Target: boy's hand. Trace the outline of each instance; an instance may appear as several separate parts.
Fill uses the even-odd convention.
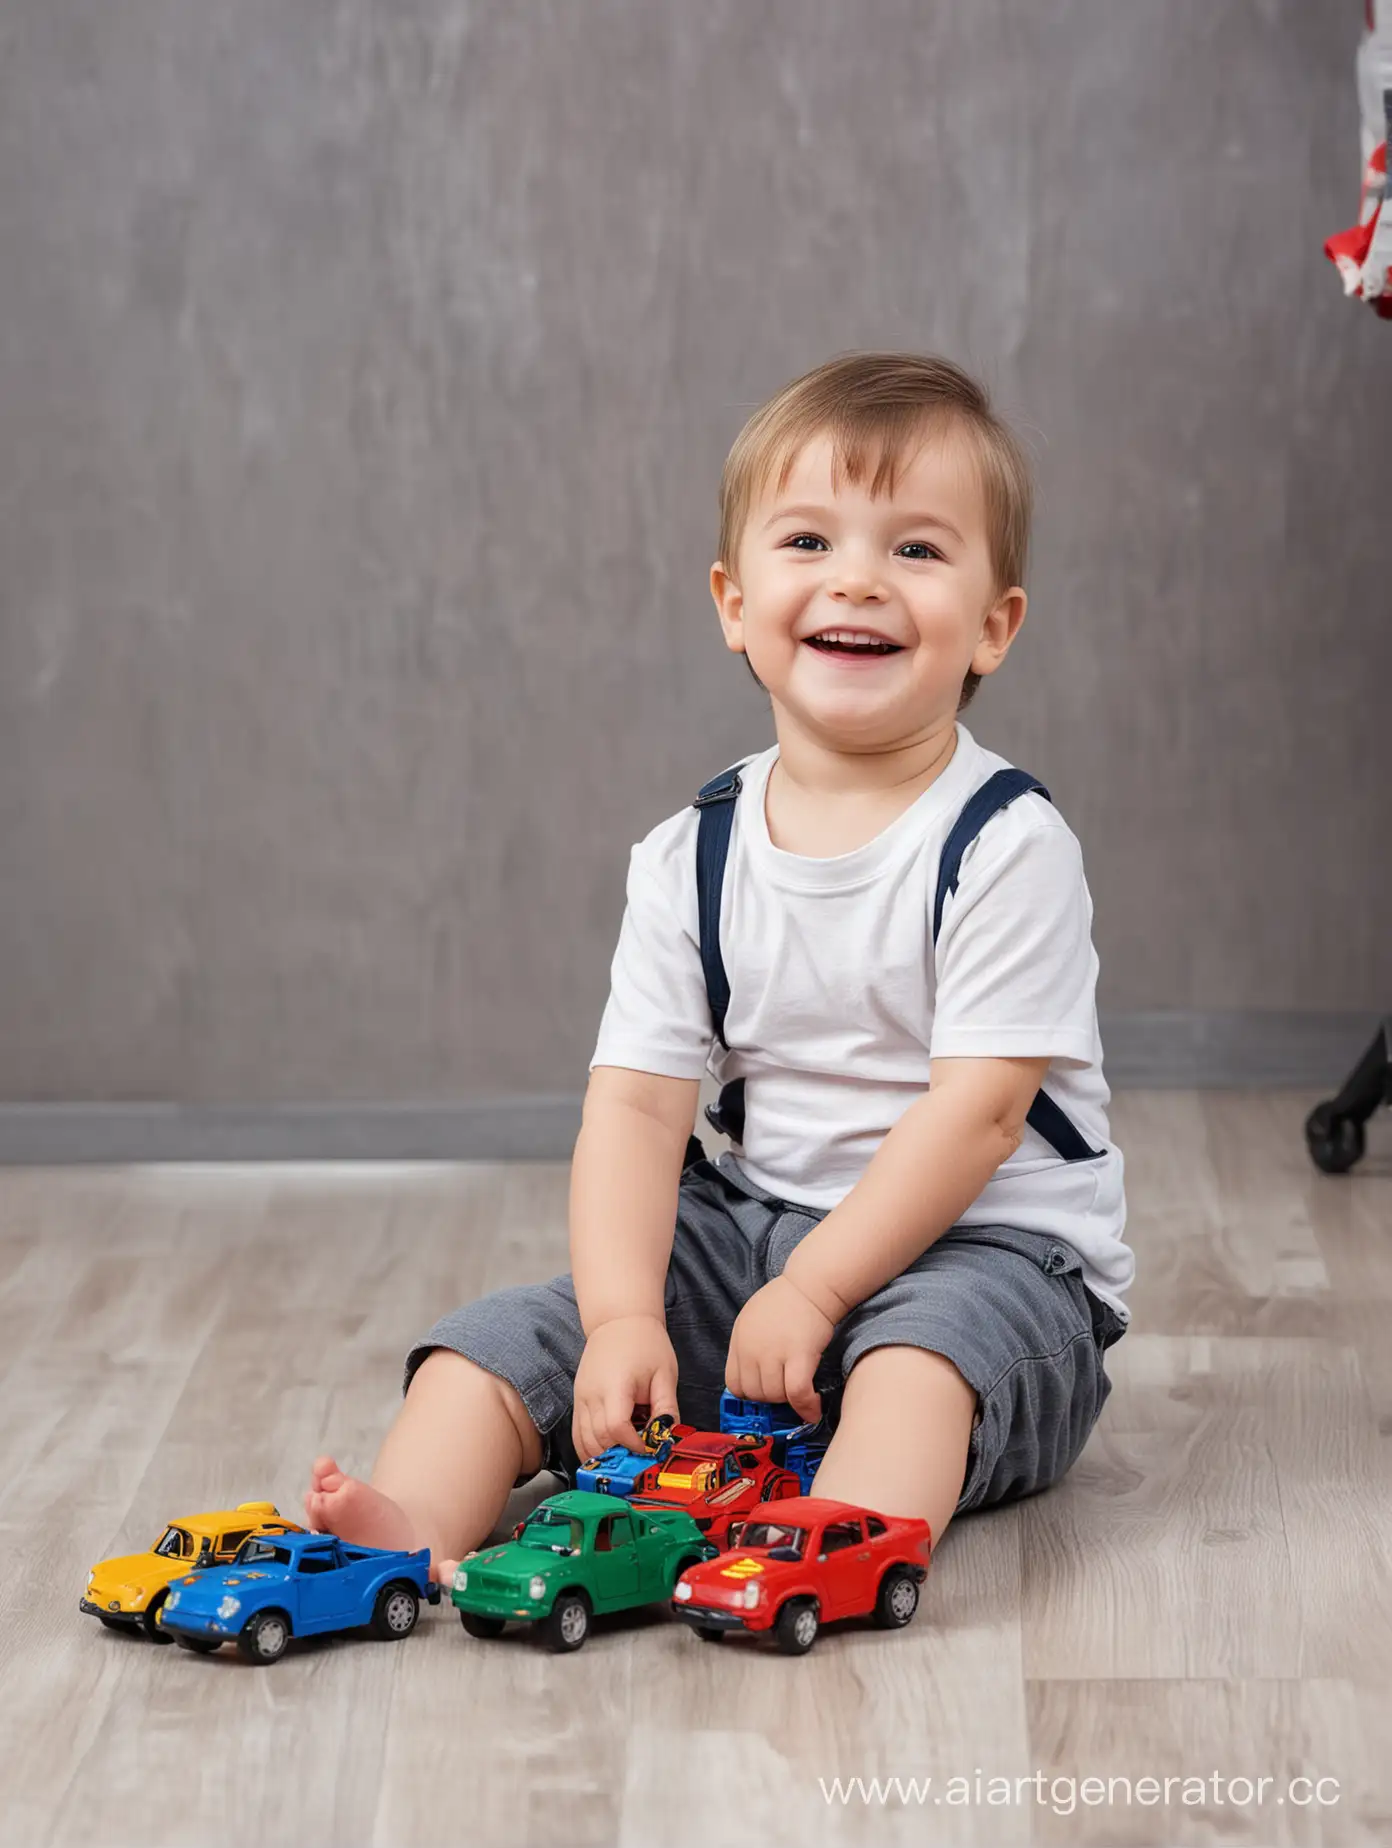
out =
[[[663,1320],[655,1316],[631,1314],[600,1325],[588,1337],[575,1378],[572,1437],[581,1462],[590,1460],[612,1444],[620,1444],[637,1453],[645,1449],[631,1418],[636,1405],[648,1406],[650,1418],[664,1413],[677,1419],[677,1360]]]
[[[820,1396],[812,1386],[817,1365],[836,1325],[786,1277],[780,1274],[759,1290],[745,1304],[733,1326],[727,1361],[726,1387],[739,1397],[774,1404],[786,1401],[806,1420],[814,1421],[821,1416]]]

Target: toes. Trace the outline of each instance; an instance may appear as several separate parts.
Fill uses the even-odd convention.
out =
[[[324,1487],[324,1479],[328,1476],[341,1474],[335,1459],[327,1455],[323,1455],[315,1459],[311,1472],[312,1484],[316,1489]]]

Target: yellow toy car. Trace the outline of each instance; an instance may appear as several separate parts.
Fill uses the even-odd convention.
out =
[[[79,1609],[98,1618],[109,1629],[139,1630],[150,1640],[164,1644],[173,1640],[161,1627],[160,1614],[172,1582],[181,1575],[207,1567],[228,1565],[248,1535],[300,1533],[305,1529],[281,1516],[273,1503],[264,1501],[240,1503],[235,1510],[199,1514],[174,1520],[151,1551],[103,1561],[92,1569]]]

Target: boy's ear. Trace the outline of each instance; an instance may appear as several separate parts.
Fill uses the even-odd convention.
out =
[[[731,651],[746,653],[743,632],[742,610],[743,606],[742,592],[736,580],[726,570],[722,562],[718,560],[711,567],[710,586],[727,646]]]
[[[993,673],[1003,661],[1025,617],[1028,599],[1024,589],[1014,585],[987,612],[983,620],[982,634],[971,660],[971,671],[984,676]]]

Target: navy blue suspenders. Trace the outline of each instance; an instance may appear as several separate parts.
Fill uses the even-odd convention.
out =
[[[698,909],[701,957],[713,1025],[722,1046],[729,1050],[724,1028],[731,993],[720,947],[721,894],[736,802],[746,759],[704,784],[693,804],[699,811],[697,846]],[[936,949],[946,897],[957,890],[961,860],[989,818],[1023,794],[1034,790],[1050,800],[1048,789],[1024,770],[1009,768],[997,772],[968,799],[949,833],[941,855],[933,917],[932,940]],[[1027,1122],[1066,1161],[1096,1158],[1102,1151],[1093,1150],[1065,1112],[1041,1088],[1027,1114]],[[743,1141],[745,1081],[741,1078],[724,1085],[717,1104],[708,1106],[705,1115],[715,1129],[738,1145]],[[705,1155],[698,1138],[690,1138],[685,1164]]]

